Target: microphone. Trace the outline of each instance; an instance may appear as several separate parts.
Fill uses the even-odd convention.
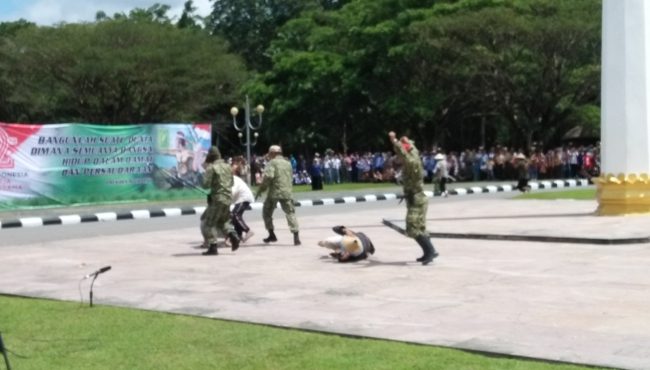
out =
[[[107,271],[111,269],[111,266],[105,266],[94,272],[85,276],[84,279],[87,279],[94,276],[98,275]]]

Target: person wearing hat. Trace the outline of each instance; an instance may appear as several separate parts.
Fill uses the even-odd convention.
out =
[[[202,217],[205,222],[209,246],[207,251],[202,254],[207,255],[217,255],[217,232],[221,233],[230,239],[232,251],[238,250],[240,240],[231,222],[230,206],[232,198],[233,176],[231,168],[221,157],[219,150],[216,146],[212,146],[208,152],[205,162],[206,168],[202,184],[203,188],[210,189],[209,202],[208,206]]]
[[[423,181],[424,171],[419,152],[412,142],[404,135],[399,141],[396,137],[395,132],[391,131],[388,135],[394,150],[403,163],[402,174],[402,181],[404,197],[407,203],[406,228],[406,234],[410,237],[414,238],[423,250],[423,256],[415,260],[426,265],[439,255],[433,246],[426,228],[426,217],[428,206],[428,200],[423,190],[424,185]]]
[[[434,174],[435,182],[438,186],[441,195],[447,198],[448,194],[446,187],[447,180],[449,176],[448,165],[444,154],[438,152],[434,158],[436,162],[434,170]]]
[[[262,213],[265,226],[269,234],[267,238],[263,239],[264,243],[276,242],[278,240],[274,232],[274,228],[272,216],[275,209],[279,203],[286,217],[290,230],[293,234],[294,240],[294,245],[300,245],[299,232],[299,228],[294,208],[292,193],[292,184],[293,180],[291,163],[287,159],[283,157],[281,147],[277,145],[271,145],[268,152],[267,156],[269,160],[264,171],[262,182],[257,191],[255,197],[256,200],[262,193],[267,192],[266,198],[263,204],[263,211]]]
[[[526,192],[530,191],[530,186],[528,185],[529,177],[528,162],[527,164],[526,156],[522,153],[518,153],[514,155],[515,164],[515,168],[517,173],[518,183],[516,188],[522,192]]]

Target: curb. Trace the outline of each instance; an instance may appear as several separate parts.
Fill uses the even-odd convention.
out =
[[[449,233],[429,232],[430,238],[453,239],[493,240],[502,241],[518,241],[533,242],[556,243],[581,244],[615,245],[650,243],[650,237],[630,238],[622,238],[618,239],[608,238],[594,238],[572,237],[563,237],[536,235],[500,234],[457,233]],[[405,236],[407,231],[390,220],[383,219],[382,223],[392,229]]]
[[[47,217],[28,217],[5,221],[0,221],[0,229],[57,225],[70,225],[93,222],[102,222],[139,219],[147,219],[161,217],[170,217],[202,214],[206,206],[197,206],[195,207],[143,209],[119,213],[113,212],[104,212],[80,215],[66,215]],[[295,207],[306,207],[379,201],[401,199],[404,195],[393,193],[373,194],[361,196],[355,196],[294,201]],[[510,192],[517,190],[514,185],[488,185],[483,187],[455,188],[448,191],[449,196],[461,196],[471,194]],[[592,184],[589,180],[581,179],[579,180],[560,180],[533,182],[529,183],[531,190],[558,188],[583,187]],[[430,198],[442,196],[439,192],[425,191],[425,195]],[[251,208],[255,210],[262,210],[263,203],[252,203]]]

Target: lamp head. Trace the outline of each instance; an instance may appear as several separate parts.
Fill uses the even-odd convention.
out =
[[[230,109],[230,113],[233,117],[237,115],[238,113],[239,112],[237,107],[233,107]]]
[[[258,114],[262,114],[263,113],[265,108],[264,107],[263,105],[259,104],[255,109]]]

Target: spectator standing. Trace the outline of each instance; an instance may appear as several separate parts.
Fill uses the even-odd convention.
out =
[[[438,153],[434,158],[436,161],[436,163],[434,171],[435,181],[442,196],[447,197],[448,193],[446,189],[447,178],[449,177],[448,168],[448,164],[444,154]]]
[[[310,171],[311,178],[311,182],[312,190],[323,190],[323,174],[321,161],[319,153],[315,153],[315,154]]]
[[[522,153],[517,153],[514,157],[516,163],[515,167],[517,172],[517,176],[518,182],[516,188],[522,192],[526,192],[530,190],[530,188],[528,185],[528,177],[529,175],[528,170],[528,166],[525,155]]]
[[[342,164],[341,157],[339,154],[335,154],[332,159],[333,181],[333,182],[337,184],[341,183],[341,168]]]

